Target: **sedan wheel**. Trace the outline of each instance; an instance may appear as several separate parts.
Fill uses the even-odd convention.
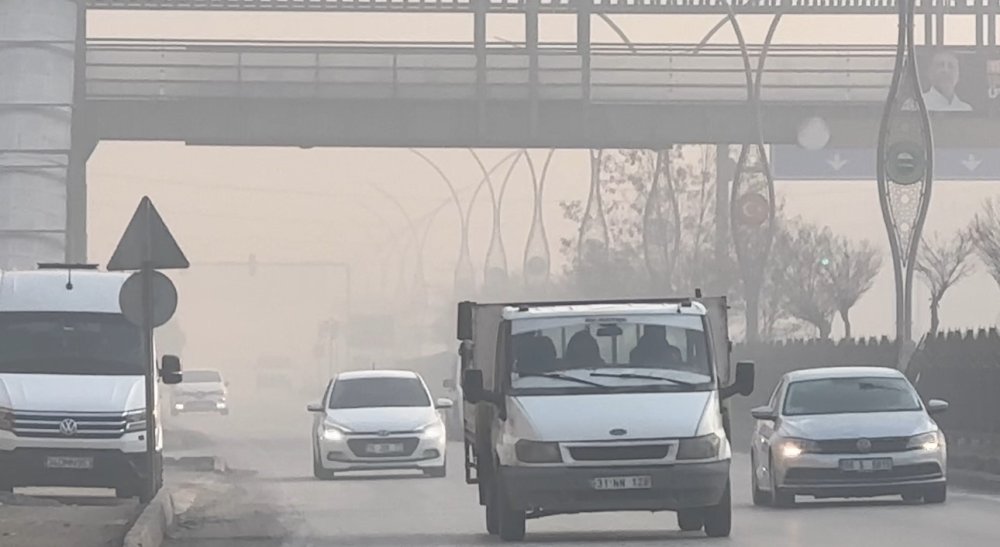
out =
[[[775,469],[773,463],[773,457],[769,461],[769,473],[771,488],[771,502],[773,506],[781,508],[794,506],[795,502],[795,495],[785,491],[778,487],[776,477]]]
[[[760,489],[757,472],[758,468],[754,456],[751,456],[751,472],[752,494],[752,500],[754,505],[759,506],[768,505],[771,501],[771,496],[769,492],[766,492]]]

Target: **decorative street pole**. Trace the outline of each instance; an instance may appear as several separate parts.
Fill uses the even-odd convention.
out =
[[[896,338],[901,350],[912,340],[912,289],[914,268],[922,230],[930,200],[933,175],[933,142],[930,121],[920,87],[914,41],[914,0],[898,0],[899,15],[897,48],[894,72],[881,123],[877,152],[877,179],[880,203],[888,234],[894,269],[896,306]]]

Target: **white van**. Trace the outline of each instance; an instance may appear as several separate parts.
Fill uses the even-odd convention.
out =
[[[144,375],[152,364],[145,361],[141,331],[121,314],[118,294],[128,274],[101,272],[92,267],[52,265],[33,271],[0,272],[0,492],[21,486],[113,487],[119,497],[139,496],[144,501],[154,496],[146,479],[152,470],[160,485],[162,473],[162,454],[150,471],[147,456]],[[179,380],[179,362],[176,357],[164,356],[163,369],[177,370],[170,375],[169,384]],[[157,422],[155,444],[159,455],[162,449],[162,433]]]
[[[459,304],[458,332],[463,362],[467,482],[479,485],[479,502],[486,507],[486,530],[512,542],[524,538],[526,519],[571,513],[615,511],[676,511],[681,530],[702,530],[711,537],[729,536],[731,527],[730,442],[727,398],[736,394],[749,394],[753,388],[753,363],[730,364],[725,300],[719,297],[635,302],[583,302],[523,304]]]

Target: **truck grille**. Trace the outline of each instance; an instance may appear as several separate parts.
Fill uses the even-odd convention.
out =
[[[666,444],[657,444],[655,445],[637,445],[574,447],[568,449],[573,459],[577,461],[604,461],[627,460],[658,460],[663,459],[668,455],[670,446]]]
[[[126,416],[122,414],[44,413],[15,412],[14,417],[14,434],[20,437],[49,438],[118,439],[126,432]]]

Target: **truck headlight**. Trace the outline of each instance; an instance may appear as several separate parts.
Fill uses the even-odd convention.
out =
[[[927,451],[933,451],[938,450],[943,443],[939,432],[935,431],[913,436],[908,440],[907,448],[912,449],[921,449]]]
[[[562,462],[562,458],[558,443],[550,442],[541,442],[526,440],[520,440],[515,443],[515,451],[518,460],[525,463],[558,463]]]
[[[146,421],[145,410],[140,410],[127,413],[125,417],[125,432],[131,432],[144,431],[146,428]]]
[[[0,409],[0,430],[5,431],[13,432],[14,428],[14,416],[13,412],[7,409]]]
[[[693,438],[680,439],[676,459],[679,460],[698,460],[709,459],[718,457],[721,441],[720,437],[715,433]]]

